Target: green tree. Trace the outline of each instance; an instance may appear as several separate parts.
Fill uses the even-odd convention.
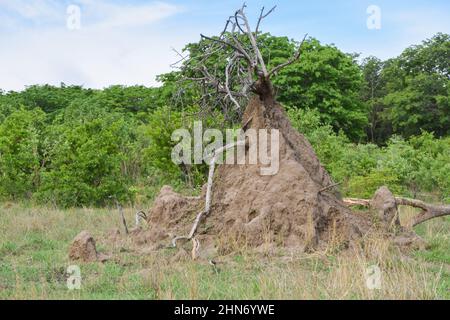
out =
[[[279,101],[286,105],[303,109],[317,109],[323,122],[331,125],[336,132],[343,131],[351,140],[358,140],[364,137],[364,129],[367,124],[367,111],[359,96],[360,88],[362,84],[362,77],[359,67],[355,61],[355,57],[344,53],[332,45],[322,45],[317,39],[310,39],[303,44],[302,54],[299,60],[281,71],[273,81],[277,88]],[[272,58],[278,62],[283,60]]]
[[[91,89],[83,89],[82,86],[68,86],[63,83],[61,83],[60,87],[49,85],[34,85],[27,87],[24,91],[19,93],[15,92],[10,92],[8,95],[13,102],[23,105],[29,108],[40,108],[46,113],[51,113],[66,107],[74,100],[81,97],[83,98],[92,94],[95,91]]]
[[[132,127],[120,114],[107,112],[100,108],[91,108],[84,106],[72,105],[61,115],[56,120],[52,130],[51,144],[49,146],[50,161],[42,175],[42,182],[39,192],[39,199],[52,202],[62,206],[103,205],[108,202],[112,195],[120,200],[128,200],[130,195],[129,185],[130,181],[124,169],[124,162],[129,154],[128,142],[132,140],[131,133]]]
[[[149,88],[142,86],[126,86],[114,85],[97,92],[91,99],[90,103],[114,112],[126,113],[129,115],[134,115],[143,119],[150,112],[154,110],[158,106],[157,102],[159,98],[159,88]]]
[[[361,88],[361,99],[366,103],[368,111],[368,125],[366,131],[368,141],[381,145],[389,138],[392,133],[392,126],[390,121],[386,119],[385,112],[386,107],[383,100],[386,94],[386,82],[382,75],[384,66],[384,62],[373,56],[364,59],[361,66],[362,72],[363,72],[364,82]]]
[[[398,57],[387,61],[383,74],[386,84],[387,93],[382,102],[386,105],[385,115],[392,123],[394,132],[406,137],[419,134],[423,130],[434,132],[438,137],[450,134],[450,105],[449,101],[450,79],[450,35],[440,33],[419,45],[408,48]]]
[[[43,165],[42,144],[45,119],[45,113],[39,109],[27,110],[20,108],[9,115],[0,125],[0,195],[17,199],[25,197],[31,197],[32,193],[37,189],[40,179],[40,173]]]

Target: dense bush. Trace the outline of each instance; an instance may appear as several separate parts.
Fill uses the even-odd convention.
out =
[[[343,190],[348,195],[358,197],[371,197],[376,189],[382,185],[387,185],[393,192],[410,196],[416,196],[421,192],[430,192],[437,191],[444,202],[450,199],[450,149],[450,137],[437,139],[430,133],[424,132],[407,140],[398,136],[392,137],[385,147],[379,147],[373,144],[352,144],[343,134],[335,134],[329,126],[321,124],[317,111],[309,110],[299,111],[292,109],[288,109],[288,114],[294,127],[304,134],[309,139],[322,163],[331,174],[335,180],[343,183]]]
[[[20,108],[6,117],[4,121],[0,124],[0,195],[10,197],[14,199],[26,197],[30,197],[36,190],[39,184],[40,176],[40,170],[44,164],[43,160],[44,158],[42,145],[43,145],[45,113],[41,110],[37,108],[30,111]]]
[[[64,124],[54,126],[52,141],[48,151],[49,162],[42,174],[42,180],[38,194],[40,199],[54,202],[59,205],[69,206],[84,205],[103,205],[112,196],[122,199],[128,198],[128,186],[131,181],[127,176],[126,160],[129,153],[128,143],[131,139],[130,126],[120,114],[101,113],[94,117],[87,116],[79,118],[72,118],[69,111],[68,115],[64,115]]]

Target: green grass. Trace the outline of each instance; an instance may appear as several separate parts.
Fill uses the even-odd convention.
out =
[[[450,217],[446,217],[426,224],[419,225],[416,229],[416,232],[424,238],[428,240],[428,246],[425,250],[421,250],[415,253],[415,258],[419,261],[426,262],[430,271],[436,274],[441,273],[441,279],[438,290],[446,299],[450,299]]]
[[[110,229],[120,227],[117,211],[107,209],[71,209],[63,211],[47,208],[7,203],[0,206],[0,299],[331,299],[449,299],[450,277],[449,249],[450,219],[436,219],[418,227],[416,231],[427,240],[430,245],[426,250],[411,252],[407,258],[401,256],[397,250],[381,239],[368,239],[366,252],[361,256],[350,253],[328,254],[290,254],[265,255],[247,251],[241,251],[226,257],[218,257],[219,264],[216,270],[205,261],[174,261],[175,249],[164,249],[154,253],[141,254],[130,242],[118,248],[106,241],[104,235]],[[80,264],[82,281],[81,290],[67,290],[67,267],[75,263],[69,261],[67,253],[71,240],[82,230],[89,230],[97,241],[97,247],[101,252],[113,254],[113,259],[105,263],[94,263]],[[379,265],[383,273],[382,290],[367,290],[364,273],[366,267],[375,263]],[[126,209],[127,221],[133,221],[133,209]]]

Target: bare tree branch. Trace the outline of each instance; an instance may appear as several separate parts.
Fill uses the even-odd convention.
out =
[[[236,21],[238,21],[238,19],[242,19],[245,25],[246,31],[247,34],[253,48],[255,54],[258,61],[263,74],[265,78],[269,78],[269,74],[261,53],[259,49],[254,35],[249,24],[249,22],[244,12],[245,4],[242,9],[237,12],[236,17]]]
[[[116,206],[119,212],[121,219],[121,221],[124,227],[125,234],[127,235],[129,234],[129,230],[128,229],[126,220],[123,212],[123,208],[117,199],[117,198],[114,197],[114,200],[116,204]]]
[[[172,47],[171,49],[181,58],[176,62],[171,64],[170,67],[176,67],[176,65],[177,65],[184,61],[189,57],[185,56],[184,56],[178,51],[174,48]]]
[[[290,59],[284,63],[281,64],[273,68],[270,72],[270,76],[275,75],[276,75],[278,71],[287,66],[288,66],[296,61],[300,58],[302,46],[308,34],[306,34],[300,44],[295,55]]]
[[[208,40],[222,44],[225,46],[229,46],[230,47],[244,56],[250,63],[252,60],[248,54],[241,48],[235,45],[225,41],[221,39],[217,39],[206,36],[202,34],[201,33],[201,37]]]
[[[450,215],[450,205],[435,205],[426,203],[420,200],[396,197],[396,201],[398,205],[403,205],[410,206],[422,209],[422,212],[414,218],[412,222],[412,226],[415,226],[419,224],[434,218],[443,216]]]
[[[330,189],[340,185],[343,182],[338,182],[322,188],[318,191],[318,195],[319,194]]]
[[[201,108],[208,112],[219,109],[224,113],[226,119],[233,119],[242,115],[244,106],[250,98],[251,93],[267,96],[276,94],[270,81],[270,76],[300,58],[301,43],[294,57],[269,72],[267,68],[267,64],[258,45],[257,39],[262,21],[274,11],[276,6],[266,12],[264,7],[260,12],[255,31],[251,29],[250,24],[245,12],[246,4],[236,11],[233,16],[229,16],[222,31],[218,37],[212,37],[201,34],[201,40],[193,56],[188,58],[180,53],[181,73],[184,81],[194,81],[200,89],[200,97],[198,102]],[[216,58],[227,61],[225,65],[217,63]],[[180,85],[180,91],[186,87]]]
[[[350,198],[344,198],[343,201],[347,206],[352,206],[357,205],[361,206],[368,207],[370,206],[371,200],[364,199]]]
[[[240,104],[236,100],[231,92],[229,85],[230,71],[231,66],[232,68],[233,63],[237,56],[233,56],[235,57],[231,58],[226,67],[226,69],[225,73],[226,77],[225,88],[227,92],[227,96],[235,105],[237,110],[240,110],[241,108]]]
[[[257,37],[259,30],[260,24],[264,18],[265,19],[268,16],[275,10],[277,6],[275,6],[265,14],[264,13],[265,7],[262,7],[260,14],[255,31],[256,37]]]
[[[423,209],[418,215],[413,218],[410,224],[413,227],[424,222],[434,218],[443,216],[450,215],[450,205],[439,205],[429,204],[417,199],[412,199],[400,197],[395,197],[396,205],[403,205]],[[346,205],[350,206],[355,205],[359,205],[367,207],[370,207],[372,200],[364,199],[346,198],[342,200]]]

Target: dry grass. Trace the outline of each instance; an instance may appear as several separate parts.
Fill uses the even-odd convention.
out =
[[[255,253],[241,246],[234,249],[232,253],[217,259],[221,262],[215,270],[207,262],[173,261],[176,252],[170,249],[143,255],[134,251],[131,242],[115,247],[105,241],[98,241],[99,251],[114,253],[115,258],[106,264],[94,263],[81,265],[82,277],[82,290],[69,291],[66,286],[66,270],[70,263],[67,257],[68,246],[75,235],[86,228],[99,240],[110,229],[120,227],[117,210],[99,209],[73,209],[64,211],[9,203],[0,206],[0,298],[7,299],[440,299],[449,299],[450,275],[450,219],[436,219],[418,227],[417,231],[430,243],[430,248],[403,255],[387,241],[376,236],[366,239],[362,249],[332,254],[328,253],[300,254],[268,250],[264,253]],[[381,289],[369,290],[366,285],[366,268],[376,264],[382,272]],[[125,213],[128,221],[133,222],[135,209],[126,209]],[[402,208],[402,219],[407,219],[415,213],[411,210]]]

